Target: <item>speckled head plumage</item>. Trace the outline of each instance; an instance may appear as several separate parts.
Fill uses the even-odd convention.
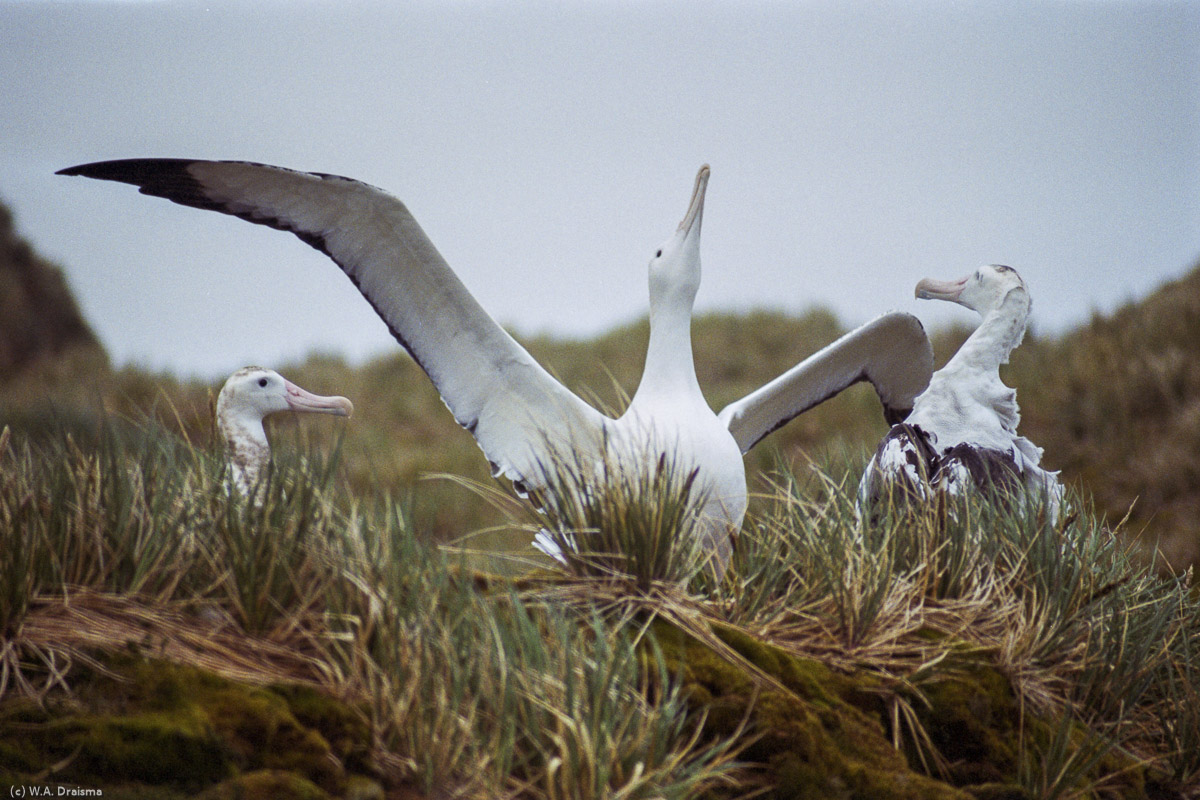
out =
[[[225,443],[235,484],[244,494],[249,492],[270,455],[270,450],[262,420],[269,414],[286,411],[332,414],[349,417],[353,411],[352,403],[345,397],[316,395],[287,380],[273,370],[255,366],[247,366],[235,372],[227,379],[218,396],[216,407],[217,424]]]
[[[352,403],[345,397],[316,395],[292,383],[273,370],[255,366],[247,366],[233,373],[227,380],[218,396],[217,405],[217,419],[238,417],[260,420],[269,414],[284,411],[327,413],[342,416],[351,416],[353,409]]]
[[[976,311],[982,315],[1000,306],[1012,291],[1019,290],[1028,296],[1026,285],[1018,272],[1011,267],[1003,265],[986,265],[979,268],[969,275],[954,281],[927,279],[920,281],[915,288],[915,296],[919,299],[939,299],[954,302]]]

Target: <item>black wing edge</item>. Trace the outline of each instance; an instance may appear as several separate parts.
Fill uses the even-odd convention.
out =
[[[200,159],[160,158],[133,158],[95,162],[65,168],[57,171],[55,175],[78,176],[126,183],[136,186],[142,194],[161,197],[182,205],[233,215],[250,221],[293,233],[319,249],[325,249],[310,241],[305,232],[296,230],[274,218],[232,211],[226,204],[211,199],[200,182],[193,177],[187,169],[193,164],[205,163],[235,164],[327,179],[335,179],[362,183],[343,176],[316,172],[305,172],[259,162],[239,160],[207,161]]]
[[[293,234],[334,261],[343,271],[384,322],[393,336],[428,376],[428,371],[406,339],[388,322],[382,311],[365,291],[353,273],[330,252],[323,237],[317,234],[296,229],[280,219],[264,215],[232,210],[227,204],[213,200],[206,195],[203,185],[188,172],[188,167],[200,160],[173,158],[136,158],[96,162],[73,166],[57,171],[55,175],[76,176],[127,183],[137,187],[142,194],[164,198],[181,205],[222,213]],[[247,161],[226,160],[218,163],[231,163],[262,167],[287,172],[298,172],[287,168]],[[353,180],[342,176],[320,173],[305,173],[319,177]],[[459,422],[473,432],[477,419]]]
[[[77,176],[127,183],[136,186],[142,194],[164,198],[181,205],[227,214],[251,222],[294,234],[303,241],[333,259],[322,235],[297,229],[283,220],[266,214],[235,210],[226,203],[209,198],[203,185],[190,174],[187,167],[201,161],[196,159],[158,158],[138,158],[96,162],[70,167],[57,171],[56,175]],[[226,160],[218,162],[204,162],[239,164],[289,172],[298,172],[290,169],[255,162]],[[314,174],[320,177],[341,177]]]
[[[295,228],[286,221],[265,213],[235,210],[227,204],[209,197],[203,185],[189,173],[188,167],[197,163],[212,163],[235,164],[327,179],[335,179],[361,183],[352,179],[337,175],[322,173],[309,173],[257,162],[236,160],[206,161],[197,159],[161,158],[136,158],[96,162],[73,166],[57,171],[57,175],[86,177],[127,183],[136,186],[142,194],[164,198],[181,205],[227,214],[251,222],[294,234],[303,241],[333,259],[322,235]],[[344,270],[346,266],[334,259]]]
[[[165,198],[177,203],[198,208],[229,213],[224,205],[213,201],[206,195],[202,185],[190,175],[187,169],[196,159],[154,158],[150,159],[128,159],[97,162],[69,167],[56,172],[57,175],[86,177],[127,183],[138,187],[141,193]]]

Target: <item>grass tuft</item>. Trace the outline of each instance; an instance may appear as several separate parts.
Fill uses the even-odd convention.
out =
[[[564,569],[573,576],[628,580],[642,592],[656,585],[687,585],[702,571],[707,554],[698,527],[705,496],[695,488],[696,472],[683,470],[671,457],[662,456],[651,470],[629,471],[607,455],[597,464],[585,463],[580,455],[554,452],[549,463],[542,465],[543,488],[536,491],[525,506],[527,527],[538,531],[561,552]]]
[[[1007,783],[1036,798],[1127,796],[1146,789],[1183,792],[1200,786],[1200,718],[1195,711],[1200,652],[1200,605],[1184,578],[1164,580],[1142,563],[1077,494],[1069,498],[1076,513],[1052,524],[1043,509],[966,500],[953,507],[890,506],[866,520],[856,512],[854,470],[836,467],[782,473],[755,503],[724,579],[708,577],[695,545],[692,482],[665,460],[650,474],[599,493],[567,470],[548,477],[549,489],[523,510],[526,527],[574,536],[581,546],[566,569],[503,579],[477,570],[480,554],[438,546],[402,503],[355,496],[337,457],[277,435],[276,461],[251,501],[226,489],[222,462],[151,423],[100,425],[90,439],[66,429],[29,438],[12,429],[0,433],[0,515],[6,538],[0,553],[0,707],[22,696],[38,702],[68,691],[81,664],[99,668],[102,653],[127,648],[255,683],[299,682],[347,699],[371,734],[371,761],[387,782],[434,796],[568,798],[732,796],[752,789],[825,792],[839,780],[775,748],[851,748],[875,765],[860,775],[865,793],[898,787],[897,770],[924,773],[922,787]],[[848,749],[826,762],[849,771]],[[839,742],[837,730],[855,730],[855,742]]]

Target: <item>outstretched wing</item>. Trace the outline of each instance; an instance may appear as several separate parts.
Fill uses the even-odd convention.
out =
[[[554,379],[484,311],[443,259],[403,203],[386,192],[353,179],[246,162],[167,159],[129,159],[70,167],[57,173],[130,183],[145,193],[193,207],[216,211],[289,232],[331,257],[361,291],[395,336],[430,377],[457,421],[470,431],[496,469],[513,480],[536,481],[547,442],[580,442],[600,435],[606,419]]]
[[[845,335],[747,396],[726,406],[719,415],[745,454],[764,437],[802,413],[835,395],[854,383],[865,380],[871,382],[883,403],[885,417],[890,425],[903,420],[912,409],[914,399],[928,385],[933,365],[932,347],[919,320],[908,313],[891,311]]]

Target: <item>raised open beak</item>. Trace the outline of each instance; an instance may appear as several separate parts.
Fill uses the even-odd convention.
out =
[[[706,164],[700,168],[696,177],[693,193],[686,215],[678,226],[678,230],[686,235],[690,234],[694,226],[698,227],[701,223],[706,189],[710,174],[710,166]]]
[[[352,415],[353,406],[350,400],[341,396],[322,396],[314,394],[290,382],[285,379],[286,399],[290,411],[303,412],[325,413],[348,417]]]
[[[957,302],[967,283],[967,277],[953,281],[942,281],[931,279],[923,279],[915,286],[915,296],[919,299],[939,299]]]

